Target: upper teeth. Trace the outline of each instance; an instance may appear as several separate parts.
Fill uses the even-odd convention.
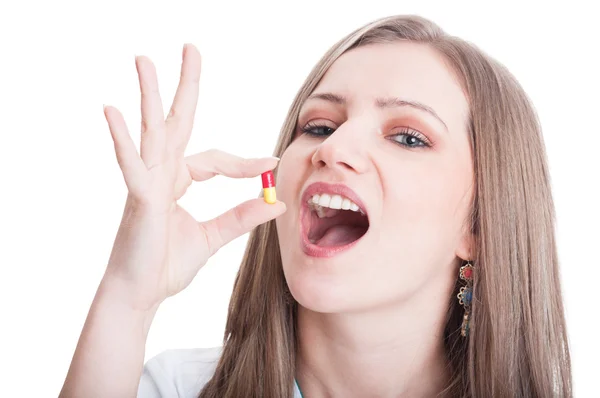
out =
[[[363,210],[359,208],[359,206],[349,199],[344,197],[340,195],[330,195],[325,193],[323,194],[316,194],[309,198],[308,203],[316,208],[317,212],[321,206],[321,208],[325,207],[333,209],[337,209],[350,210],[357,212],[359,211],[364,214]]]

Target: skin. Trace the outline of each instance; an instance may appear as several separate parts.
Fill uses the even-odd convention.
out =
[[[442,336],[447,308],[458,273],[459,260],[471,260],[472,237],[464,224],[473,195],[472,157],[466,126],[469,105],[460,84],[439,53],[426,45],[407,42],[363,46],[345,53],[330,68],[313,93],[332,93],[347,98],[345,105],[321,99],[307,99],[299,115],[298,128],[310,123],[331,128],[316,130],[329,135],[315,137],[299,132],[282,157],[278,167],[277,195],[287,206],[287,212],[276,219],[284,272],[292,294],[299,303],[298,325],[300,338],[296,377],[304,395],[311,397],[418,397],[435,395],[447,381]],[[319,181],[346,184],[358,194],[366,206],[370,225],[368,232],[352,249],[328,258],[309,257],[301,250],[299,216],[302,192],[310,184]],[[410,106],[380,108],[374,103],[378,97],[396,97],[424,104],[434,110],[441,120],[427,112]],[[418,135],[413,139],[402,131],[406,127]]]
[[[155,67],[147,56],[136,57],[136,66],[140,83],[142,127],[139,155],[130,135],[122,114],[112,106],[105,107],[104,112],[114,144],[116,157],[128,190],[123,215],[106,269],[91,306],[59,397],[63,398],[80,397],[136,397],[143,366],[146,340],[157,309],[164,300],[187,287],[199,270],[220,247],[257,226],[282,214],[287,209],[283,203],[267,204],[260,198],[248,200],[211,220],[198,221],[177,204],[193,181],[203,181],[219,175],[235,178],[253,177],[276,167],[278,160],[273,158],[245,159],[221,151],[211,150],[183,157],[191,133],[198,97],[201,62],[200,54],[193,45],[185,45],[182,54],[182,65],[179,85],[168,115],[164,116]]]
[[[278,163],[278,202],[272,205],[259,198],[248,200],[212,220],[196,221],[176,203],[194,181],[203,181],[218,174],[235,178],[252,177],[277,166],[277,158],[243,159],[214,149],[184,157],[196,110],[201,56],[194,46],[184,46],[180,84],[167,117],[163,113],[155,67],[147,57],[136,58],[141,94],[142,131],[139,155],[120,111],[107,105],[104,112],[115,147],[115,154],[128,189],[123,216],[107,265],[78,342],[60,397],[135,396],[141,376],[147,334],[160,303],[186,288],[208,258],[227,242],[276,217],[284,270],[290,289],[300,304],[298,319],[300,341],[296,377],[306,396],[381,397],[432,396],[448,378],[440,340],[446,308],[458,272],[456,258],[469,259],[472,240],[462,227],[472,195],[472,172],[467,134],[464,127],[468,108],[464,94],[438,54],[424,46],[404,43],[363,47],[344,54],[330,69],[314,92],[330,92],[348,97],[345,106],[318,99],[307,101],[300,114],[300,126],[309,121],[326,123],[334,134],[318,138],[299,134]],[[345,183],[360,195],[370,218],[369,232],[352,250],[330,258],[308,258],[300,249],[298,216],[303,188],[316,181]],[[408,107],[380,110],[372,102],[378,96],[399,96],[426,104],[436,111],[448,128],[427,113]],[[407,149],[391,140],[402,126],[419,131],[425,141],[436,142],[432,148]]]

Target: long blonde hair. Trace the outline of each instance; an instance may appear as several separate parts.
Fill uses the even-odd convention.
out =
[[[279,157],[292,141],[300,108],[328,69],[343,53],[362,45],[403,41],[417,42],[435,49],[445,57],[462,86],[471,108],[467,127],[472,150],[476,192],[468,222],[475,237],[474,264],[477,268],[469,338],[464,338],[458,333],[463,311],[455,296],[460,285],[457,280],[455,295],[448,298],[448,315],[444,338],[448,365],[453,370],[451,380],[440,396],[489,397],[572,397],[570,361],[559,276],[558,262],[554,230],[555,216],[546,156],[540,125],[532,105],[520,85],[505,67],[485,54],[472,44],[447,34],[434,23],[420,16],[393,16],[374,21],[354,31],[335,44],[315,66],[298,92],[283,125],[275,153]],[[296,325],[297,303],[288,299],[289,293],[283,272],[275,221],[258,226],[251,234],[235,283],[229,308],[222,353],[214,375],[200,394],[200,398],[241,397],[283,398],[293,396],[297,340]]]

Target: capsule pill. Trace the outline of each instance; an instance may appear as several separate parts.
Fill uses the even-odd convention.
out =
[[[272,171],[268,171],[261,174],[264,200],[267,203],[272,204],[276,203],[275,179]]]

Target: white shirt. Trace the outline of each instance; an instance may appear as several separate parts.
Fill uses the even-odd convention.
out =
[[[197,398],[201,390],[213,375],[222,351],[222,346],[212,348],[178,349],[167,350],[155,356],[146,362],[138,389],[137,398]],[[294,398],[302,398],[296,383],[294,383]]]

